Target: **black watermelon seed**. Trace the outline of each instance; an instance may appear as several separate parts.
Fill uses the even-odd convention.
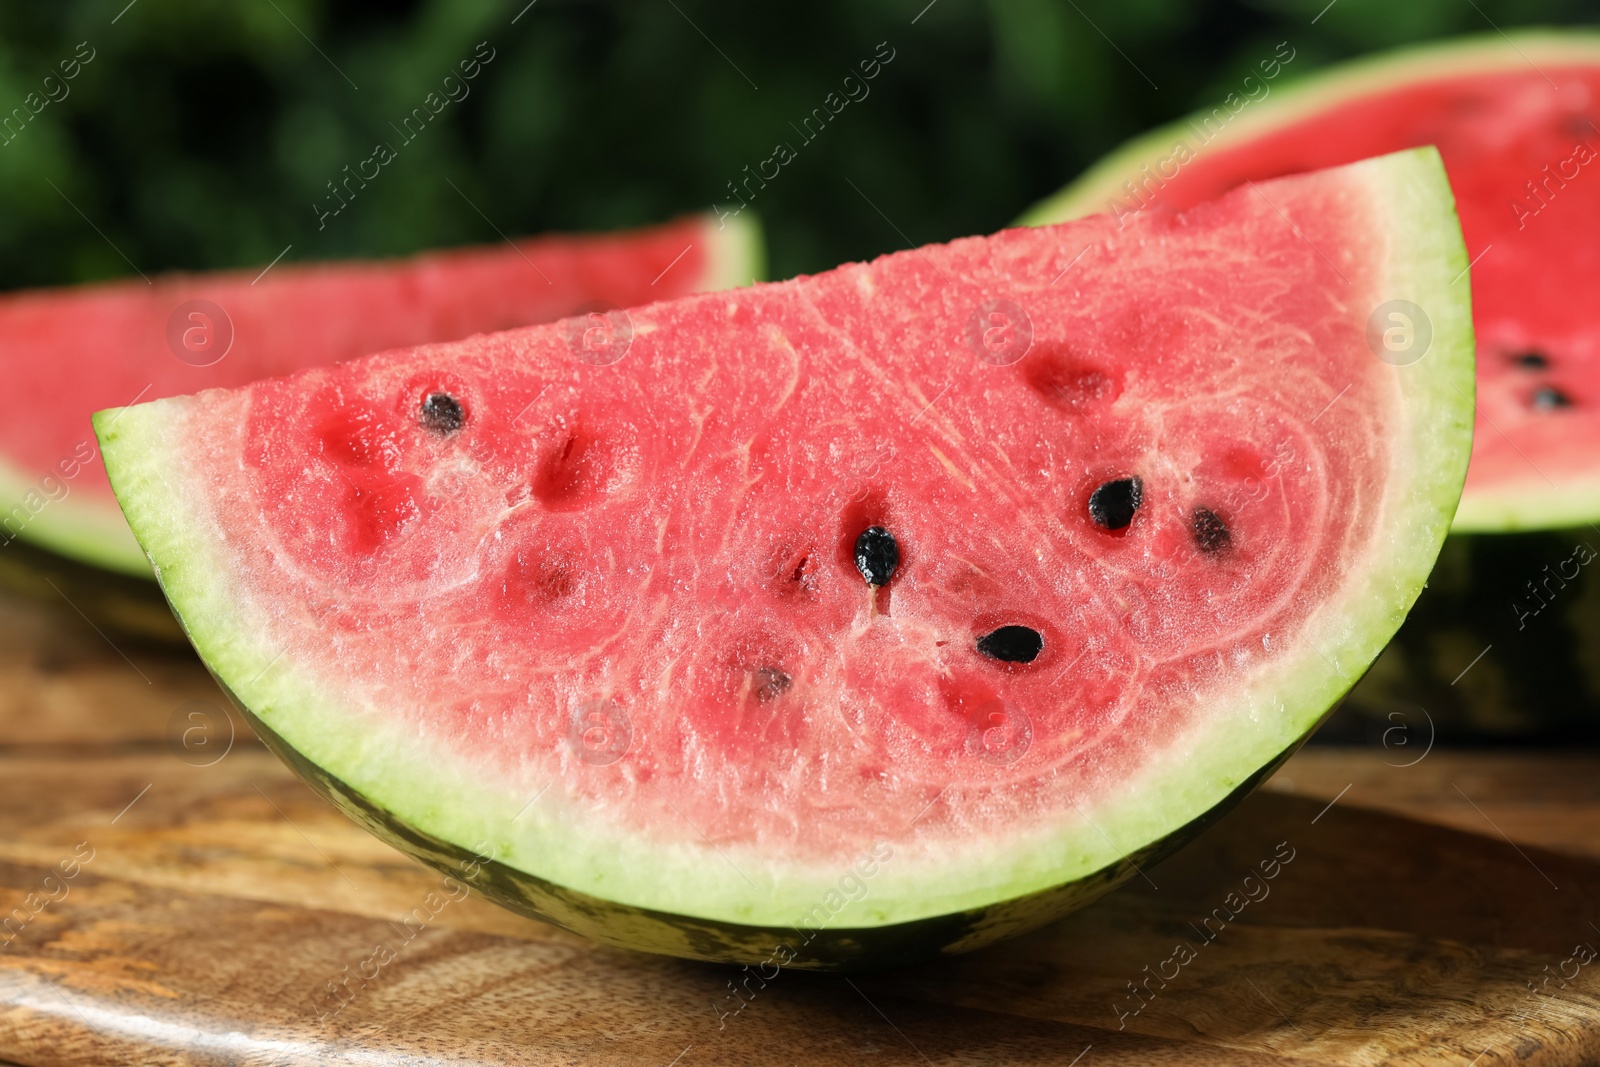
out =
[[[1530,370],[1539,370],[1548,369],[1549,361],[1545,355],[1537,351],[1528,351],[1512,356],[1512,362],[1520,368]]]
[[[856,540],[854,547],[854,560],[857,568],[870,586],[878,587],[886,585],[890,581],[900,562],[900,554],[896,539],[888,530],[880,526],[872,526],[863,531]]]
[[[1196,508],[1192,515],[1191,526],[1194,539],[1201,551],[1208,553],[1217,553],[1231,545],[1231,533],[1222,518],[1208,508]]]
[[[1534,408],[1540,410],[1547,410],[1572,406],[1572,400],[1563,392],[1554,386],[1544,385],[1535,390],[1531,399],[1531,403]]]
[[[772,667],[763,667],[754,672],[754,695],[759,703],[767,704],[789,690],[792,685],[792,677],[780,669]]]
[[[459,401],[448,393],[436,392],[428,395],[421,404],[420,420],[425,427],[437,433],[447,435],[458,431],[464,423],[465,419],[464,411]]]
[[[1142,503],[1142,481],[1135,476],[1103,483],[1091,493],[1088,504],[1090,516],[1097,525],[1109,530],[1121,530],[1128,526]]]
[[[986,657],[1003,662],[1028,663],[1037,658],[1043,647],[1043,637],[1038,631],[1025,626],[1007,624],[979,638],[977,642],[977,650]]]

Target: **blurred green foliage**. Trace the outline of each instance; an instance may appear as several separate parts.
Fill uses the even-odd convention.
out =
[[[1282,39],[1298,51],[1285,82],[1341,58],[1423,39],[1533,24],[1570,24],[1596,18],[1593,4],[1567,0],[1339,0],[1324,12],[1325,0],[935,0],[740,4],[669,0],[608,4],[570,0],[438,0],[361,5],[298,0],[85,0],[0,6],[0,115],[12,111],[87,40],[96,57],[0,149],[0,287],[53,284],[133,273],[265,264],[291,243],[288,260],[396,254],[442,245],[495,241],[496,234],[615,228],[658,220],[730,200],[726,187],[787,140],[799,153],[751,204],[767,229],[772,278],[920,243],[997,229],[1126,137],[1220,98]],[[803,144],[791,129],[885,40],[895,59],[813,142]],[[485,40],[496,57],[412,143],[403,144],[393,128]],[[395,146],[399,156],[321,231],[313,204],[381,141]]]

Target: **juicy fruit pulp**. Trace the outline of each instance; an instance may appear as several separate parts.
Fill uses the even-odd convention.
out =
[[[96,416],[115,488],[197,650],[288,759],[356,817],[430,863],[487,855],[479,885],[501,901],[610,942],[712,959],[762,961],[826,967],[967,948],[1034,926],[1102,892],[1252,781],[1310,730],[1389,638],[1427,575],[1456,504],[1471,434],[1471,335],[1461,241],[1436,153],[1420,151],[1262,186],[1175,217],[1153,211],[1125,230],[1106,217],[929,247],[795,281],[633,308],[626,357],[601,367],[578,359],[563,323],[439,345]],[[1364,334],[1370,309],[1400,296],[1427,306],[1435,334],[1424,359],[1402,367],[1375,359]],[[1250,493],[1268,461],[1281,468],[1266,494]]]
[[[618,307],[748,282],[756,254],[753,231],[743,224],[722,230],[706,216],[647,229],[603,236],[537,238],[507,245],[436,253],[394,262],[278,266],[262,272],[166,277],[55,290],[14,293],[0,297],[0,362],[14,395],[27,397],[0,425],[0,542],[18,537],[78,560],[149,577],[148,565],[118,511],[96,456],[88,420],[95,409],[250,381],[398,347],[548,321],[592,309]]]
[[[1026,217],[1029,223],[1056,222],[1090,212],[1139,210],[1154,202],[1180,210],[1247,182],[1331,166],[1418,145],[1437,145],[1451,180],[1469,254],[1478,345],[1478,423],[1471,466],[1456,524],[1458,531],[1552,528],[1600,519],[1600,400],[1600,249],[1591,238],[1600,226],[1600,156],[1600,37],[1567,33],[1513,35],[1415,49],[1325,72],[1239,110],[1221,107],[1137,140]]]

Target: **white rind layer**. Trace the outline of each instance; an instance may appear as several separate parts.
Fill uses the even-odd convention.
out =
[[[1473,347],[1468,286],[1452,284],[1467,264],[1444,170],[1433,149],[1417,149],[1331,171],[1368,197],[1376,223],[1369,237],[1377,293],[1424,305],[1433,321],[1434,343],[1423,360],[1402,368],[1363,359],[1361,372],[1378,375],[1392,386],[1391,464],[1364,552],[1348,562],[1345,585],[1310,613],[1302,631],[1281,655],[1228,691],[1211,691],[1190,729],[1170,739],[1119,786],[1065,810],[1049,824],[999,840],[921,837],[895,845],[861,900],[845,903],[829,920],[834,927],[875,927],[987,906],[1089,877],[1207,813],[1312,729],[1387,643],[1423,586],[1452,520],[1464,477],[1472,433]],[[177,614],[211,670],[282,740],[398,820],[471,851],[485,846],[496,860],[559,886],[621,904],[733,924],[793,925],[836,888],[845,867],[795,864],[740,848],[659,843],[603,823],[552,788],[533,800],[539,783],[491,781],[370,704],[346,680],[318,677],[307,664],[288,661],[267,637],[273,608],[254,599],[247,577],[236,572],[207,494],[207,465],[231,460],[185,452],[192,402],[179,398],[96,415],[111,480]]]
[[[114,501],[77,489],[73,481],[57,477],[55,470],[29,474],[0,454],[0,523],[13,516],[12,523],[0,530],[0,542],[13,536],[71,559],[142,578],[152,577],[146,556]],[[720,225],[715,215],[707,214],[702,224],[709,258],[696,291],[709,292],[749,285],[764,272],[764,249],[760,228],[753,216],[728,216]],[[53,478],[52,485],[65,485],[65,493],[51,500],[46,488],[45,478]],[[86,441],[91,430],[86,424],[84,430]]]
[[[83,490],[80,485],[81,471],[75,479],[62,478],[58,469],[30,475],[0,455],[0,541],[21,540],[78,561],[138,577],[151,578],[149,563],[126,521],[111,501]],[[86,439],[90,431],[85,425]]]
[[[1317,72],[1274,92],[1270,100],[1243,109],[1206,140],[1205,153],[1225,152],[1363,98],[1443,78],[1558,68],[1564,64],[1592,66],[1600,62],[1600,33],[1565,28],[1560,30],[1526,30],[1419,46],[1342,64],[1326,72]],[[1462,500],[1452,529],[1458,533],[1496,533],[1565,528],[1600,521],[1600,472],[1581,477],[1563,472],[1558,485],[1530,468],[1528,480],[1516,485],[1473,486]],[[1127,198],[1124,183],[1139,176],[1141,165],[1153,165],[1171,155],[1174,144],[1192,140],[1194,126],[1185,119],[1138,136],[1096,163],[1065,188],[1033,207],[1018,220],[1018,225],[1049,225],[1108,210],[1112,202]]]

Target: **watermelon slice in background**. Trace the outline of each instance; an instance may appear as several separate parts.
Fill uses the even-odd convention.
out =
[[[721,228],[710,215],[607,235],[549,236],[388,261],[279,265],[271,269],[139,279],[0,295],[0,369],[27,403],[13,405],[0,425],[0,578],[56,599],[48,581],[95,619],[138,633],[172,632],[170,614],[153,594],[148,563],[116,505],[96,451],[89,416],[106,406],[243,383],[394,347],[446,340],[562,318],[584,310],[613,308],[748,283],[760,269],[759,237],[753,223],[740,220]]]
[[[630,342],[595,357],[569,322],[493,334],[100,413],[94,418],[117,497],[197,651],[273,748],[332,801],[382,837],[515,909],[614,944],[702,959],[812,968],[881,965],[968,949],[1035,927],[1093,898],[1176,846],[1272,770],[1368,667],[1419,593],[1453,517],[1470,449],[1473,373],[1467,263],[1439,156],[1426,148],[1240,191],[1176,217],[1151,211],[1124,229],[1106,217],[917,249],[787,282],[657,303],[627,312]],[[1377,359],[1366,334],[1372,311],[1400,299],[1427,310],[1432,343],[1404,361]],[[1256,465],[1276,455],[1284,471],[1264,498],[1238,495]]]
[[[1234,109],[1222,105],[1134,140],[1024,217],[1032,225],[1157,203],[1178,210],[1240,185],[1423,144],[1437,145],[1452,181],[1470,258],[1478,352],[1478,408],[1473,457],[1454,531],[1426,593],[1393,644],[1349,699],[1352,709],[1421,743],[1425,716],[1451,733],[1600,736],[1600,568],[1589,566],[1600,550],[1600,245],[1600,35],[1553,31],[1497,35],[1410,49],[1322,71]]]

